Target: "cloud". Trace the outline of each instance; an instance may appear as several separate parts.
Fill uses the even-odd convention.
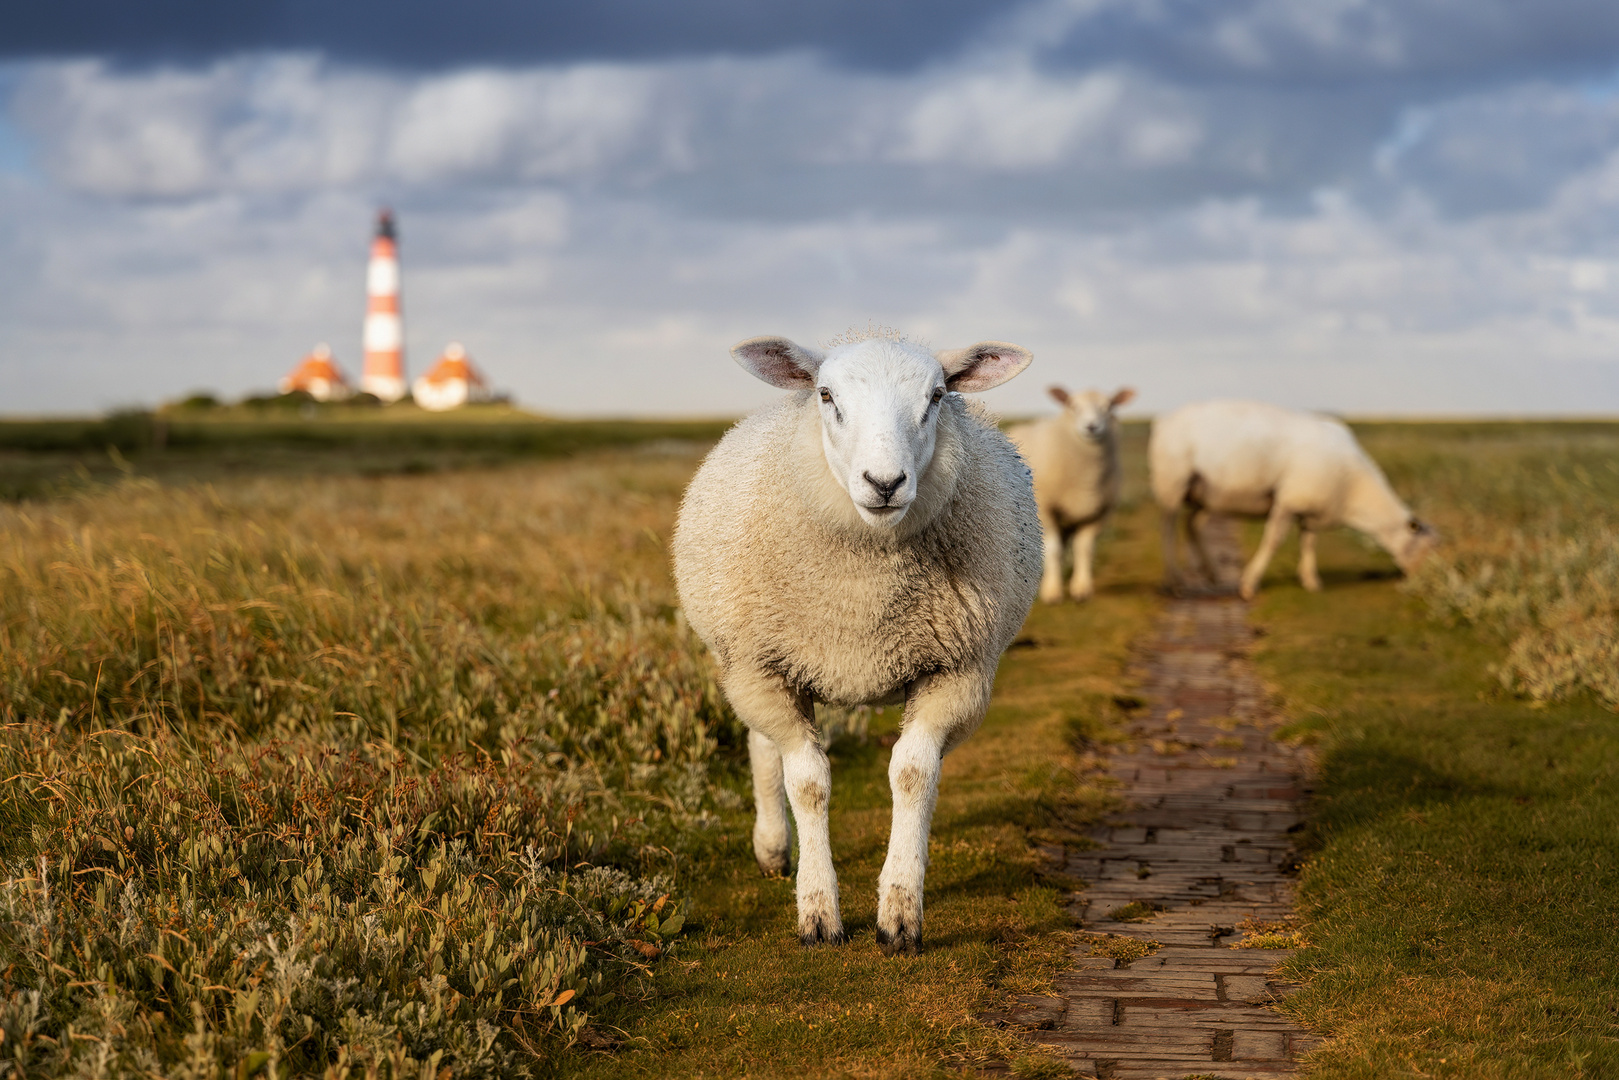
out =
[[[998,30],[1002,41],[1012,48],[1035,51],[1054,61],[1087,67],[1100,63],[1126,63],[1189,80],[1240,80],[1278,85],[1345,85],[1373,77],[1411,79],[1433,85],[1470,79],[1496,80],[1551,73],[1562,75],[1608,69],[1619,49],[1619,8],[1602,0],[1544,0],[1533,5],[1507,0],[1315,0],[1238,0],[1215,4],[1189,0],[1037,0],[1016,10]]]
[[[97,60],[35,66],[16,91],[14,115],[42,143],[45,168],[64,186],[105,196],[173,198],[232,192],[306,192],[353,185],[427,185],[464,180],[511,183],[538,179],[579,178],[629,164],[632,154],[647,144],[656,79],[648,70],[597,65],[525,72],[479,70],[416,78],[336,68],[314,56],[236,58],[201,69],[121,70]]]
[[[959,79],[943,80],[928,90],[900,121],[902,137],[892,159],[925,164],[947,164],[957,168],[1014,171],[1057,165],[1081,152],[1131,165],[1163,165],[1185,161],[1200,141],[1201,130],[1188,104],[1164,88],[1145,86],[1117,71],[1103,71],[1072,78],[1045,77],[1021,65]]]
[[[1031,8],[938,63],[852,69],[816,51],[407,70],[362,66],[311,53],[250,53],[193,65],[130,67],[105,60],[35,61],[0,73],[8,127],[25,146],[0,173],[0,361],[9,410],[83,408],[176,395],[206,385],[232,395],[265,387],[315,341],[329,340],[352,369],[358,354],[363,258],[375,205],[387,200],[401,216],[408,362],[416,369],[455,338],[525,402],[555,412],[724,414],[771,396],[724,359],[731,342],[761,332],[817,340],[869,319],[903,327],[942,345],[1000,336],[1030,346],[1052,380],[1139,385],[1151,410],[1210,394],[1242,394],[1342,410],[1619,409],[1619,264],[1609,256],[1619,225],[1619,123],[1610,84],[1561,68],[1495,77],[1464,80],[1422,18],[1377,0],[1334,2],[1304,15],[1258,0],[1213,8],[1162,0],[1093,0]],[[1002,409],[1037,410],[1045,375],[995,392]]]
[[[317,51],[339,60],[421,72],[490,65],[521,67],[554,63],[749,54],[811,50],[847,64],[882,70],[907,69],[959,47],[1005,8],[993,0],[805,0],[789,5],[717,0],[594,0],[590,3],[518,2],[511,0],[464,0],[452,5],[426,0],[240,0],[227,4],[199,4],[189,0],[149,0],[137,6],[120,0],[56,0],[47,4],[20,4],[7,11],[7,32],[0,40],[0,57],[41,59],[110,57],[124,63],[208,63],[221,57],[251,52]]]

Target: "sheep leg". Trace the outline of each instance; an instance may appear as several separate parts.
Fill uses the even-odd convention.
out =
[[[1166,583],[1173,588],[1179,588],[1183,582],[1180,566],[1178,547],[1178,534],[1180,507],[1162,512],[1161,519],[1161,543]]]
[[[1308,592],[1321,592],[1322,584],[1318,571],[1316,552],[1316,532],[1301,525],[1299,572],[1301,584]]]
[[[1186,529],[1191,546],[1195,554],[1201,571],[1207,583],[1211,585],[1219,585],[1218,572],[1204,542],[1201,524],[1206,518],[1208,512],[1194,508],[1188,515],[1186,521]]]
[[[780,760],[781,780],[797,826],[799,847],[796,888],[799,936],[803,944],[842,943],[845,939],[839,907],[838,887],[831,856],[829,832],[830,764],[815,735],[813,698],[784,685],[779,677],[762,672],[731,669],[722,684],[731,705],[750,730],[750,754],[755,731],[771,742]]]
[[[1267,520],[1265,529],[1259,547],[1243,572],[1240,588],[1240,595],[1247,600],[1253,599],[1257,592],[1264,573],[1270,561],[1290,530],[1293,516],[1277,505],[1272,511]]]
[[[1100,522],[1093,522],[1082,527],[1076,531],[1072,543],[1073,570],[1068,592],[1075,600],[1086,600],[1095,593],[1092,574],[1095,542],[1100,529]]]
[[[1040,600],[1046,603],[1060,603],[1063,598],[1063,538],[1054,523],[1042,521],[1042,535],[1044,562],[1044,569],[1039,595]]]
[[[925,677],[909,687],[903,733],[893,748],[889,769],[893,801],[893,815],[890,842],[878,886],[877,942],[886,954],[914,954],[920,951],[923,919],[923,895],[932,817],[936,805],[942,756],[979,726],[987,705],[994,670],[988,672],[958,672]]]
[[[787,813],[787,801],[781,752],[770,738],[757,731],[749,731],[748,746],[756,810],[756,819],[753,832],[754,851],[761,871],[767,877],[784,877],[789,869],[793,827]]]

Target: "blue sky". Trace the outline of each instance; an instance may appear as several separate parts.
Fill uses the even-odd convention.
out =
[[[5,0],[0,80],[0,413],[74,412],[172,398],[201,387],[233,395],[268,387],[317,340],[357,368],[365,250],[375,207],[393,205],[401,221],[408,364],[417,372],[454,338],[523,403],[551,412],[600,414],[730,413],[771,397],[726,359],[732,341],[769,332],[813,342],[874,320],[943,346],[1001,337],[1033,348],[1037,366],[991,397],[1006,412],[1040,409],[1045,384],[1137,386],[1143,412],[1219,394],[1360,413],[1619,412],[1619,5],[1588,0],[1223,0],[1037,0],[1027,3],[804,2],[404,3],[162,3],[139,6],[93,0],[44,5]]]

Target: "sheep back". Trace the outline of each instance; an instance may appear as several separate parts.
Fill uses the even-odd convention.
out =
[[[819,417],[806,390],[756,413],[732,428],[705,460],[687,490],[671,546],[677,587],[686,618],[725,669],[744,664],[773,673],[822,702],[847,705],[885,700],[921,675],[974,668],[990,670],[1016,634],[1035,597],[1041,566],[1041,541],[1029,472],[1013,447],[981,408],[952,393],[942,403],[936,449],[910,512],[891,532],[865,526],[825,465]]]
[[[1182,407],[1153,422],[1148,451],[1155,499],[1168,511],[1188,499],[1215,512],[1264,515],[1276,504],[1320,527],[1346,523],[1364,529],[1362,505],[1375,502],[1377,512],[1406,513],[1376,465],[1362,449],[1346,425],[1330,417],[1255,402],[1211,401]]]

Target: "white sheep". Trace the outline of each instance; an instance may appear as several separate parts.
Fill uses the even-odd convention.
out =
[[[904,725],[888,767],[894,802],[891,839],[878,886],[877,939],[886,952],[916,952],[921,942],[923,883],[942,756],[978,727],[987,707],[998,659],[1017,633],[1035,597],[1040,563],[1040,537],[1029,473],[1011,444],[984,412],[959,396],[997,386],[1026,367],[1032,356],[1021,347],[993,341],[934,354],[907,340],[879,334],[849,338],[823,354],[779,337],[750,338],[731,350],[737,362],[765,381],[794,393],[736,424],[707,457],[686,491],[672,544],[674,571],[684,615],[717,659],[724,694],[747,727],[756,805],[754,853],[767,875],[786,872],[791,841],[784,796],[799,826],[798,929],[804,944],[845,940],[828,834],[829,764],[815,727],[814,702],[842,705],[904,701]]]
[[[1134,398],[1134,389],[1122,388],[1109,397],[1093,389],[1074,395],[1058,385],[1047,391],[1064,408],[1061,414],[1011,428],[1008,434],[1031,468],[1044,545],[1044,571],[1039,597],[1051,604],[1063,600],[1063,549],[1071,544],[1072,577],[1067,591],[1076,600],[1088,599],[1094,592],[1092,569],[1095,541],[1102,524],[1119,499],[1121,484],[1116,409]]]
[[[1172,583],[1181,581],[1176,537],[1178,516],[1185,508],[1187,532],[1205,575],[1212,580],[1214,571],[1196,524],[1203,512],[1267,518],[1263,538],[1241,577],[1240,594],[1249,600],[1255,595],[1266,567],[1295,521],[1301,529],[1300,581],[1308,591],[1321,589],[1314,541],[1319,530],[1345,524],[1375,539],[1408,574],[1437,543],[1437,534],[1413,515],[1343,423],[1322,415],[1253,402],[1213,401],[1185,406],[1154,421],[1148,447],[1153,493],[1163,512],[1163,540],[1166,569]]]

